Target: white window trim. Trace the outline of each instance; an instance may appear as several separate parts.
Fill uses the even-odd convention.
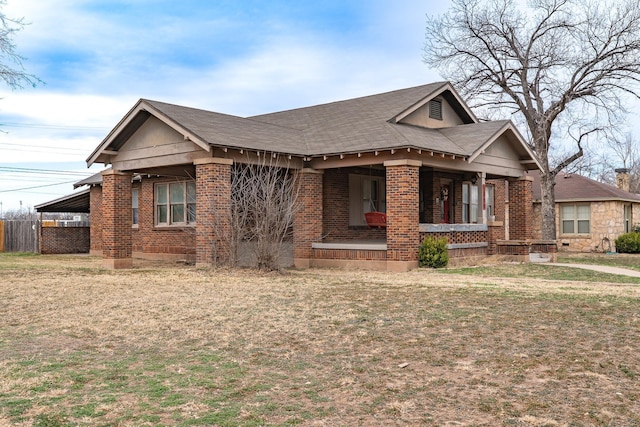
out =
[[[138,188],[132,188],[132,227],[134,228],[138,228],[139,226],[139,199],[140,189]]]
[[[560,206],[560,235],[569,236],[587,236],[591,235],[591,203],[562,203]],[[585,219],[578,219],[578,207],[585,206],[589,208],[589,215],[588,224],[589,232],[579,232],[579,221],[585,221]],[[564,221],[573,221],[573,232],[568,233],[564,232]],[[571,218],[565,219],[564,214],[564,207],[573,207],[573,213]]]
[[[487,218],[493,217],[495,218],[495,184],[485,184],[485,207]]]
[[[190,204],[194,205],[195,210],[195,203],[189,203],[187,190],[187,186],[191,185],[195,186],[195,181],[181,181],[179,182],[162,182],[154,184],[154,225],[157,227],[186,226],[195,226],[196,221],[189,221],[189,217],[188,208]],[[182,184],[183,188],[183,195],[184,217],[185,221],[177,222],[171,220],[171,208],[170,189],[172,184]],[[167,222],[159,222],[158,186],[166,186],[166,204],[167,210],[166,214]],[[195,215],[197,221],[197,212],[196,210]]]
[[[482,223],[482,207],[480,197],[480,187],[477,183],[475,184],[470,181],[463,181],[462,186],[462,223],[475,224]],[[465,187],[469,188],[468,199],[465,204]],[[472,194],[475,190],[476,198],[475,204],[473,202]],[[473,219],[473,206],[475,206],[475,222]]]

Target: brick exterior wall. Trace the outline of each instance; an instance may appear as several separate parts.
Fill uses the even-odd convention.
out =
[[[40,254],[61,254],[84,253],[88,253],[90,249],[90,227],[41,227]]]
[[[131,174],[110,170],[102,173],[102,216],[103,230],[102,234],[103,242],[103,258],[107,267],[116,268],[125,268],[131,266],[132,246],[132,235],[131,230],[132,226],[131,203]]]
[[[367,240],[386,239],[386,229],[371,229],[365,226],[349,226],[349,210],[350,206],[349,195],[349,174],[380,176],[384,176],[383,171],[372,171],[362,168],[341,168],[339,169],[330,169],[324,171],[323,182],[324,182],[322,194],[323,206],[323,231],[324,241],[329,242],[334,241]]]
[[[509,240],[529,240],[533,238],[533,216],[532,193],[532,185],[533,179],[529,177],[522,177],[509,182]]]
[[[158,178],[148,178],[144,177],[141,182],[133,184],[132,188],[139,188],[138,209],[139,225],[133,227],[132,232],[133,251],[139,254],[160,256],[165,255],[184,255],[184,258],[190,261],[195,261],[195,225],[176,227],[156,227],[154,215],[154,186],[158,183],[176,182],[176,179]]]
[[[417,262],[418,249],[420,244],[419,221],[419,161],[415,164],[411,161],[385,162],[386,172],[387,198],[387,261]]]
[[[90,192],[90,251],[93,253],[102,253],[102,232],[103,228],[102,209],[102,187],[97,185],[91,187]]]
[[[293,229],[294,265],[301,267],[308,266],[308,262],[313,257],[312,242],[321,242],[323,230],[323,173],[312,169],[304,169],[294,172],[298,194],[297,202],[299,207],[294,214]]]
[[[226,264],[229,260],[230,251],[231,221],[231,173],[232,161],[225,159],[207,159],[203,162],[196,162],[196,193],[197,203],[196,207],[197,223],[195,236],[196,244],[196,265]]]

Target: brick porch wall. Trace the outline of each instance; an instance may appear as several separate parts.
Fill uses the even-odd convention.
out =
[[[90,249],[90,227],[41,227],[40,254],[61,254],[88,253]]]

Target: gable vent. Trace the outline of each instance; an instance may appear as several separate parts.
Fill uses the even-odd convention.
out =
[[[442,120],[442,102],[439,100],[433,100],[429,101],[429,117],[434,119],[441,120]]]

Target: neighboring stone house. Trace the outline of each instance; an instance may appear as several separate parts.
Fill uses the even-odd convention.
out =
[[[107,267],[122,268],[131,266],[131,256],[151,258],[187,258],[202,266],[229,258],[229,247],[220,236],[229,231],[231,176],[235,168],[254,163],[267,156],[287,166],[301,184],[300,207],[294,218],[291,261],[296,267],[335,266],[401,270],[416,268],[419,244],[426,235],[443,236],[449,240],[450,256],[454,258],[504,253],[527,258],[532,242],[532,181],[525,172],[539,169],[539,164],[511,121],[480,122],[449,83],[441,82],[376,95],[276,113],[243,118],[142,99],[123,118],[88,158],[88,165],[99,163],[112,166],[102,173],[101,179],[83,183],[90,186],[91,253],[101,254]],[[385,214],[386,222],[382,227],[369,227],[364,214],[372,211]],[[555,242],[534,243],[537,249],[555,249]]]
[[[635,224],[640,222],[640,195],[628,192],[628,177],[626,169],[617,169],[617,185],[621,188],[598,182],[580,175],[560,173],[556,176],[555,185],[556,215],[556,233],[559,251],[596,252],[615,252],[615,238],[624,233],[630,232]],[[541,191],[538,175],[534,173],[533,197],[534,237],[541,237]]]

